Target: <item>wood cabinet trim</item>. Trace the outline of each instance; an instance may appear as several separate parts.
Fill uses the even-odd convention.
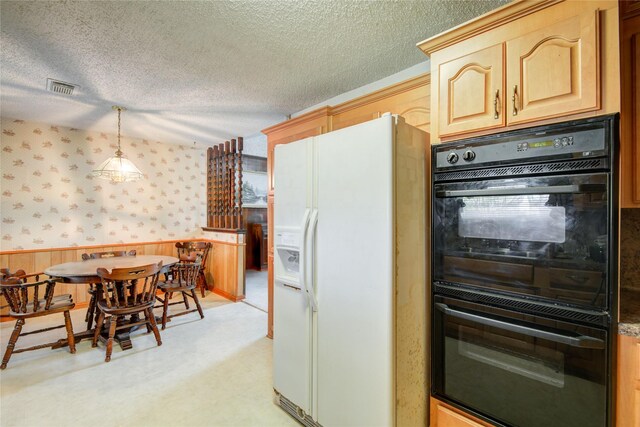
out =
[[[636,0],[620,0],[620,13],[621,19],[625,19],[632,18],[636,16],[640,15],[640,1]]]
[[[491,11],[472,20],[464,23],[452,29],[417,43],[417,47],[423,51],[427,56],[431,56],[432,53],[496,28],[553,5],[561,2],[563,0],[545,0],[539,1],[523,0],[510,3],[495,10]]]
[[[632,201],[636,204],[640,204],[640,142],[639,144],[640,136],[640,84],[638,80],[640,77],[640,31],[631,37],[631,44],[630,48],[631,58],[630,57],[632,87],[630,96],[631,98],[631,110],[632,120],[630,132],[631,151],[633,160],[633,164],[631,170],[627,172],[632,174],[631,184],[632,192]]]
[[[234,302],[236,302],[241,301],[245,299],[245,296],[243,295],[236,296],[223,290],[222,290],[218,288],[214,287],[209,290],[212,292]]]
[[[441,401],[433,397],[430,397],[430,415],[429,426],[434,427],[491,427],[492,425],[448,404]],[[451,417],[455,420],[455,424],[448,423],[444,420],[441,420],[440,414]]]
[[[333,108],[329,106],[326,106],[294,118],[285,121],[264,129],[261,132],[267,136],[273,133],[305,122],[314,120],[319,118],[328,117],[331,115]]]
[[[342,103],[335,106],[331,107],[331,115],[337,115],[353,109],[361,108],[366,105],[380,100],[386,98],[424,86],[429,85],[431,81],[431,74],[428,72],[396,84]]]
[[[640,206],[640,85],[637,80],[640,76],[640,33],[638,29],[640,24],[640,5],[632,14],[623,15],[621,9],[620,22],[620,69],[621,89],[620,130],[620,178],[621,182],[620,195],[622,208],[636,208]]]

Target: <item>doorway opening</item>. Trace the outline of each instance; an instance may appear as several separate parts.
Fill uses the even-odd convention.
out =
[[[244,302],[267,313],[268,311],[268,277],[267,260],[268,242],[266,216],[264,222],[248,222],[246,234],[246,254],[245,277],[245,297]]]

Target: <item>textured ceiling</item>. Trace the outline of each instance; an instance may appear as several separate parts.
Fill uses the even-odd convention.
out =
[[[420,41],[497,7],[505,2],[500,0],[466,1],[443,0],[365,1],[348,0],[148,2],[144,1],[0,1],[1,60],[0,93],[1,115],[97,131],[116,132],[116,114],[110,109],[115,103],[129,109],[122,117],[122,135],[179,143],[217,143],[230,137],[255,134],[265,127],[284,120],[285,116],[340,94],[390,75],[427,59],[414,45]],[[66,97],[45,91],[47,77],[77,84],[81,87],[76,95]]]

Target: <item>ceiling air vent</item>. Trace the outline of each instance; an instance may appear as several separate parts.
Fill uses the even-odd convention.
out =
[[[51,79],[47,79],[47,90],[58,94],[70,96],[73,95],[74,91],[78,86],[73,84],[55,80]]]

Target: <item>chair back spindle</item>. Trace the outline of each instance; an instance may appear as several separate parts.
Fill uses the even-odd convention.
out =
[[[165,329],[167,321],[172,317],[184,315],[195,311],[199,312],[201,318],[204,318],[204,314],[195,290],[201,270],[200,262],[196,262],[196,258],[193,254],[190,256],[184,256],[180,263],[173,265],[165,281],[159,283],[158,287],[163,291],[163,295],[157,297],[163,304],[162,329]],[[169,315],[169,306],[182,303],[185,305],[185,311],[180,312]],[[169,302],[174,294],[182,295],[182,302]],[[196,306],[196,309],[190,309],[189,305],[188,298],[192,299]]]
[[[148,305],[152,305],[155,301],[155,294],[160,270],[162,266],[162,262],[143,266],[114,269],[110,272],[103,268],[98,268],[97,273],[102,282],[101,293],[99,300],[103,301],[108,308],[133,308]]]
[[[90,299],[85,317],[85,321],[87,322],[87,330],[92,329],[94,318],[98,316],[98,308],[96,298],[96,290],[92,283],[87,291],[90,295]],[[82,260],[98,259],[115,257],[136,256],[136,250],[126,251],[122,250],[110,251],[90,253],[82,253]]]
[[[37,312],[41,310],[49,310],[52,302],[55,282],[51,280],[39,281],[41,273],[29,274],[25,274],[24,270],[19,270],[12,274],[5,270],[0,273],[0,288],[2,293],[9,305],[10,310],[15,313],[20,313]],[[40,289],[44,287],[44,295],[40,299]]]

